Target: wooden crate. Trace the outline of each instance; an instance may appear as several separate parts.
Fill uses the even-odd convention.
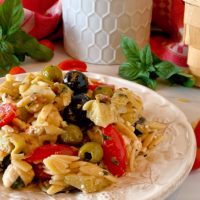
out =
[[[197,79],[197,83],[200,87],[200,0],[185,0],[185,6],[184,25],[184,39],[185,43],[189,46],[188,57],[188,63],[191,73],[195,75]]]

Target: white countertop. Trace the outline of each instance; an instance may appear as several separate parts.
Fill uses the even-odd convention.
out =
[[[172,87],[168,85],[160,84],[159,85],[156,91],[163,96],[173,103],[183,111],[190,122],[192,122],[200,118],[200,89],[194,88],[186,88],[179,86],[174,86]],[[200,200],[200,170],[192,172],[178,190],[166,200]],[[88,64],[88,71],[103,74],[114,76],[118,76],[118,66],[110,65],[108,66]],[[38,63],[28,58],[27,61],[21,65],[26,71],[38,71],[42,69],[47,63]],[[70,57],[65,54],[62,45],[58,45],[55,50],[55,54],[52,60],[47,62],[53,64],[57,64],[61,61]]]

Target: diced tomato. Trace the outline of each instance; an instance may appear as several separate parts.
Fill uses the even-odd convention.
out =
[[[93,83],[95,84],[90,84],[88,85],[88,89],[94,91],[98,86],[105,85],[105,84],[98,82]]]
[[[16,75],[17,74],[26,73],[26,72],[23,68],[19,66],[15,66],[14,68],[13,66],[9,72],[9,74]]]
[[[66,145],[60,144],[47,144],[40,147],[39,147],[33,151],[30,155],[29,154],[25,160],[28,161],[26,162],[37,164],[41,162],[46,158],[52,155],[58,154],[61,155],[66,155],[77,156],[78,154],[78,150],[74,147]]]
[[[68,60],[65,60],[59,63],[58,66],[60,69],[65,70],[77,70],[82,72],[86,72],[87,70],[87,66],[85,62],[78,60],[66,59]]]
[[[35,174],[35,177],[42,181],[49,180],[51,177],[52,176],[44,172],[44,164],[42,163],[39,164],[35,165],[37,164],[33,164],[32,166]]]
[[[101,86],[105,86],[106,85],[114,89],[114,85],[111,85],[100,82],[96,82],[96,81],[93,83],[88,85],[88,89],[94,91],[97,87]]]
[[[55,47],[53,43],[49,40],[40,40],[39,43],[45,46],[53,51],[55,50]]]
[[[196,138],[198,148],[199,146],[200,148],[200,121],[199,121],[194,130]]]
[[[27,156],[25,160],[31,164],[32,164],[35,174],[36,178],[37,178],[43,181],[50,179],[51,176],[48,174],[44,172],[44,165],[42,162],[44,159],[52,155],[66,155],[77,156],[78,154],[78,150],[74,147],[66,145],[60,144],[46,144],[34,150],[31,154]]]
[[[4,104],[0,105],[0,127],[1,127],[10,123],[11,121],[12,123],[12,121],[16,115],[16,108],[13,104],[7,103],[8,104]]]
[[[192,170],[196,170],[200,168],[200,148],[197,148],[196,157],[195,162],[194,162]]]
[[[127,159],[127,154],[125,144],[121,133],[116,129],[114,125],[108,125],[107,127],[102,129],[103,133],[103,137],[104,139],[102,147],[104,152],[103,161],[109,171],[114,175],[118,176],[118,177],[122,176],[125,172],[126,171]]]

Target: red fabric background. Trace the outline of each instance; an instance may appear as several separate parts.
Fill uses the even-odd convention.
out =
[[[180,66],[187,66],[187,47],[182,40],[183,36],[183,28],[184,6],[184,2],[181,0],[154,0],[152,23],[154,26],[152,27],[152,31],[151,44],[153,51],[162,59],[171,61]],[[155,33],[155,28],[156,30],[160,29],[159,33]]]
[[[183,24],[184,6],[184,2],[181,0],[153,0],[154,4],[153,3],[152,27],[152,31],[151,42],[152,50],[162,59],[171,61],[180,66],[187,66],[187,46],[185,46],[182,40],[183,32]],[[62,37],[61,9],[61,0],[22,0],[25,10],[26,16],[22,28],[27,32],[39,39],[48,37],[52,38]]]

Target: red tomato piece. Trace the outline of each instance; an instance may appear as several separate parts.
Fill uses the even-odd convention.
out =
[[[0,127],[1,127],[10,123],[11,121],[12,123],[12,121],[16,115],[16,108],[13,104],[7,103],[8,104],[4,104],[0,105]]]
[[[196,157],[195,162],[194,162],[192,170],[196,170],[200,168],[200,149],[197,148]]]
[[[32,165],[35,175],[35,177],[42,181],[49,180],[51,177],[52,176],[44,172],[44,166],[41,162],[40,164],[33,164],[33,167]]]
[[[66,60],[65,60],[59,63],[58,66],[60,69],[65,70],[75,70],[83,72],[86,72],[87,70],[87,66],[85,62],[79,60],[75,60],[70,59]]]
[[[39,43],[45,46],[53,51],[55,50],[55,47],[53,43],[49,40],[40,40]]]
[[[125,144],[121,133],[116,129],[114,125],[108,125],[107,127],[102,129],[103,133],[104,142],[103,143],[103,150],[104,152],[103,161],[107,168],[112,174],[117,176],[119,177],[123,175],[125,173],[127,164],[127,154]]]
[[[37,164],[41,162],[46,158],[52,155],[58,154],[61,155],[66,155],[77,156],[78,154],[78,150],[74,147],[66,145],[60,144],[47,144],[45,145],[44,145],[35,149],[30,155],[29,154],[25,160],[28,161],[26,162]]]
[[[88,89],[94,91],[97,87],[102,86],[106,86],[106,85],[112,88],[113,88],[113,91],[115,87],[113,86],[115,85],[111,85],[99,82],[96,82],[88,85]]]
[[[19,66],[15,66],[14,68],[13,66],[9,72],[9,74],[15,75],[16,74],[26,73],[26,72],[23,68]]]
[[[196,138],[197,146],[200,147],[200,120],[194,130]]]

